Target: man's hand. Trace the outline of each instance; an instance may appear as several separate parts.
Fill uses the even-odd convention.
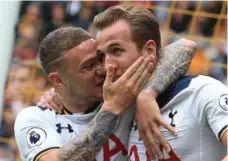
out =
[[[113,66],[110,66],[108,69],[106,79],[103,88],[104,108],[108,108],[106,110],[116,114],[120,114],[121,113],[133,102],[137,95],[150,77],[153,67],[152,63],[151,63],[149,58],[146,59],[142,57],[140,57],[131,67],[127,69],[125,73],[117,80],[114,83],[113,81],[115,70]]]
[[[135,118],[137,125],[140,137],[142,139],[147,150],[148,155],[153,158],[155,153],[156,154],[158,155],[159,159],[163,159],[163,154],[160,149],[159,146],[158,141],[165,148],[167,152],[170,152],[170,148],[168,144],[160,130],[160,126],[162,126],[168,130],[173,134],[176,135],[176,132],[174,128],[164,121],[162,119],[158,105],[155,98],[156,97],[156,93],[152,92],[154,91],[149,89],[143,89],[137,97],[136,102],[137,106],[135,114]]]
[[[59,113],[63,113],[62,112],[64,108],[64,105],[62,104],[60,99],[55,91],[54,87],[53,89],[52,87],[50,90],[45,92],[44,95],[42,95],[38,103],[37,102],[37,106],[41,106],[46,107],[50,109],[52,109]]]
[[[158,95],[164,92],[167,87],[181,76],[186,73],[197,48],[197,44],[193,41],[184,39],[182,39],[165,47],[160,50],[158,56],[159,56],[154,70],[151,77],[146,85],[144,89],[151,89],[151,92],[146,91],[142,90],[143,93],[139,93],[137,100],[136,117],[139,128],[140,135],[144,142],[147,149],[148,154],[152,155],[154,151],[158,156],[162,156],[161,152],[156,144],[156,140],[160,141],[161,145],[168,150],[168,145],[161,133],[159,129],[159,125],[164,127],[173,133],[173,129],[166,123],[162,121],[158,106],[155,99],[157,94]]]

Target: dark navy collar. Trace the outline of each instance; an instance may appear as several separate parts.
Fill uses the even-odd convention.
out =
[[[179,79],[176,81],[165,90],[161,95],[156,98],[158,99],[156,99],[159,106],[161,108],[163,107],[170,101],[178,94],[183,90],[187,88],[192,80],[193,79],[197,77],[198,75],[194,76],[184,76]]]

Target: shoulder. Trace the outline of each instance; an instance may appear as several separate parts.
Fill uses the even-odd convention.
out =
[[[196,95],[196,98],[202,100],[212,100],[216,101],[223,95],[225,95],[227,98],[228,93],[228,89],[226,85],[225,85],[221,82],[220,81],[215,79],[208,76],[205,76],[201,75],[199,76],[191,82],[190,86],[194,92],[194,95]]]
[[[18,114],[16,118],[16,122],[18,119],[23,119],[24,117],[24,119],[28,118],[32,117],[30,118],[35,118],[39,115],[40,111],[37,106],[28,106],[30,107],[23,108]]]
[[[198,76],[193,79],[192,80],[190,84],[190,87],[197,90],[197,89],[201,89],[203,87],[208,86],[208,88],[210,84],[210,87],[214,88],[216,86],[221,86],[225,87],[225,85],[221,82],[211,77],[202,75],[200,75]]]
[[[40,123],[45,122],[52,120],[53,116],[55,116],[56,115],[54,111],[50,111],[50,110],[43,107],[34,106],[30,106],[21,110],[17,116],[15,122],[15,127],[19,126],[19,127],[23,125],[30,124]]]
[[[53,111],[50,110],[44,107],[36,106],[31,106],[27,107],[21,110],[17,116],[17,118],[35,118],[39,117],[37,118],[44,116],[44,115],[48,115],[53,114]]]
[[[191,94],[191,96],[198,96],[207,95],[207,96],[211,95],[215,96],[217,91],[218,94],[217,95],[222,92],[223,93],[227,93],[227,87],[219,81],[215,79],[208,76],[198,75],[194,75],[196,76],[185,76],[176,81],[165,90],[157,99],[157,101],[160,107],[162,107],[175,98],[179,98],[175,100],[190,98],[189,97],[189,94]]]

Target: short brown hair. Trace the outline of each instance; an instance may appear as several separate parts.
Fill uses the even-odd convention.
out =
[[[83,42],[91,38],[91,37],[88,32],[87,32],[80,28],[68,27],[64,27],[62,28],[56,29],[56,30],[48,34],[43,40],[40,45],[39,52],[39,56],[42,67],[46,75],[47,75],[52,71],[56,69],[55,66],[61,67],[58,65],[51,63],[61,57],[64,53],[65,51],[69,50]]]
[[[156,19],[150,11],[145,9],[131,6],[127,6],[120,5],[111,7],[97,15],[94,19],[94,23],[95,27],[99,30],[101,30],[111,25],[117,21],[120,20],[126,20],[129,24],[131,28],[132,38],[133,40],[136,44],[138,49],[141,50],[146,42],[151,39],[155,41],[157,50],[161,47],[161,38],[160,34],[159,25]]]

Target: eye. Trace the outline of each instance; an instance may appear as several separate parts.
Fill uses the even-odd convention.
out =
[[[87,69],[92,69],[95,65],[96,63],[95,62],[91,62],[84,67]]]
[[[123,52],[123,50],[119,48],[114,48],[110,51],[114,54],[121,54],[119,53]]]

